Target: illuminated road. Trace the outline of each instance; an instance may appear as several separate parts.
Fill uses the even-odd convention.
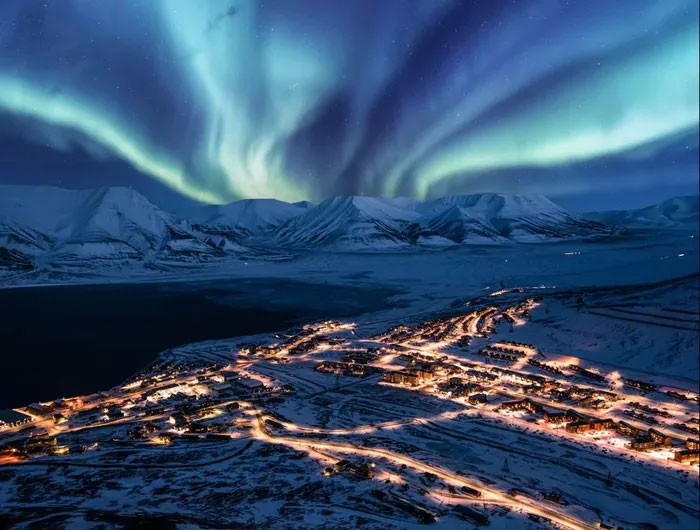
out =
[[[257,411],[257,421],[254,435],[261,439],[276,443],[281,443],[294,448],[324,449],[376,458],[384,458],[399,464],[403,464],[421,472],[431,473],[454,485],[470,487],[481,492],[481,498],[486,502],[522,509],[527,512],[547,518],[564,525],[569,528],[580,530],[589,530],[597,527],[573,518],[556,510],[538,505],[528,499],[510,497],[497,490],[486,487],[479,483],[473,482],[461,475],[436,467],[388,450],[377,448],[366,448],[348,444],[318,440],[298,439],[271,435],[264,425],[264,419],[276,420],[270,416]]]

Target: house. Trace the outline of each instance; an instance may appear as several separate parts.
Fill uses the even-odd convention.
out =
[[[341,374],[346,368],[345,363],[342,363],[330,361],[323,361],[316,366],[315,370],[322,373]]]
[[[566,427],[567,432],[580,434],[592,431],[600,431],[612,429],[615,425],[614,421],[606,418],[602,419],[594,418],[582,420],[569,423]]]
[[[577,365],[569,365],[568,368],[579,375],[596,381],[603,382],[605,381],[605,376],[599,373],[589,370]]]
[[[335,463],[333,470],[337,473],[344,471],[350,472],[361,479],[371,479],[374,475],[373,469],[374,465],[366,462],[357,465],[348,460],[344,459]]]
[[[617,424],[617,431],[624,435],[631,437],[636,437],[640,433],[640,429],[624,421],[619,421]]]
[[[521,392],[529,395],[536,394],[540,393],[543,389],[539,386],[538,385],[530,384],[531,385],[526,385],[522,387],[521,388]]]
[[[479,385],[474,383],[470,383],[460,378],[452,377],[446,382],[438,384],[437,386],[440,391],[444,392],[452,397],[465,397],[472,393],[478,392],[483,388]]]
[[[668,436],[663,433],[658,431],[654,429],[649,429],[648,432],[649,437],[658,445],[667,447],[672,444],[672,439]]]
[[[418,373],[414,371],[404,370],[398,371],[386,372],[383,377],[383,381],[396,384],[406,384],[410,385],[415,386],[421,383],[421,379]]]
[[[473,394],[468,397],[468,400],[471,405],[475,405],[480,404],[487,403],[487,395],[483,393],[479,393],[477,394]]]
[[[73,398],[67,399],[59,399],[53,402],[53,409],[62,408],[68,408],[74,410],[83,406],[83,400],[80,398]]]
[[[680,392],[671,391],[667,391],[666,394],[674,398],[682,401],[686,401],[690,400],[690,398],[684,394],[678,393]]]
[[[583,401],[580,406],[588,408],[596,409],[596,410],[604,408],[608,405],[607,401],[603,399],[599,398],[595,398],[591,396]]]
[[[119,405],[113,404],[108,406],[101,409],[101,412],[106,416],[108,420],[114,420],[119,418],[124,417],[124,415]]]
[[[696,450],[700,449],[700,440],[696,439],[688,438],[685,443],[686,447],[691,450]]]
[[[435,374],[432,365],[426,365],[425,363],[417,367],[413,368],[409,368],[408,371],[415,373],[422,382],[429,381],[433,379]]]
[[[592,423],[587,420],[577,421],[566,424],[566,431],[570,433],[578,434],[582,434],[587,432],[592,429]]]
[[[598,431],[609,430],[615,427],[615,422],[611,419],[607,418],[599,419],[595,418],[591,420],[591,426],[593,430]]]
[[[266,389],[264,385],[260,380],[245,377],[241,377],[235,381],[235,384],[241,388],[245,391],[251,393],[256,394],[260,393]]]
[[[564,423],[567,421],[565,412],[545,412],[543,417],[546,422],[553,424],[557,424]]]
[[[499,407],[503,409],[515,411],[520,410],[524,410],[534,414],[539,414],[543,412],[543,408],[538,404],[534,402],[528,398],[525,398],[524,400],[505,402]]]
[[[187,418],[181,413],[176,413],[169,416],[168,422],[176,428],[181,429],[187,427],[188,422]]]
[[[509,362],[517,362],[524,354],[513,352],[506,353],[502,353],[491,348],[483,348],[473,353],[480,355],[501,360]]]
[[[656,448],[657,444],[648,434],[644,434],[634,439],[630,444],[630,448],[641,451]]]
[[[579,421],[588,420],[588,417],[584,415],[579,413],[572,409],[568,409],[565,414],[566,420],[568,422],[575,422]]]
[[[605,399],[611,401],[616,401],[618,398],[617,394],[612,392],[595,389],[591,394],[592,397],[595,397]]]
[[[684,450],[680,450],[675,452],[673,458],[675,461],[683,463],[690,462],[698,462],[700,459],[700,449],[688,449]]]
[[[93,408],[84,409],[79,411],[76,415],[76,417],[80,419],[84,419],[89,418],[98,414],[100,410],[96,407],[91,407]]]
[[[170,433],[159,433],[159,434],[152,438],[151,442],[164,445],[168,445],[172,443],[173,435]]]
[[[557,367],[553,365],[548,364],[532,359],[528,359],[527,362],[529,364],[537,367],[543,370],[554,374],[563,375],[563,372]]]
[[[138,425],[127,431],[128,436],[135,440],[140,440],[145,438],[145,432],[143,426]]]
[[[624,385],[646,391],[655,391],[658,387],[654,384],[630,379],[623,378]]]
[[[477,385],[470,383],[465,384],[465,385],[454,388],[451,392],[451,397],[467,397],[471,394],[481,389],[480,385]]]
[[[478,382],[490,382],[494,381],[499,378],[494,374],[489,373],[485,371],[478,370],[472,369],[468,369],[465,375],[470,379],[472,379]]]
[[[26,407],[27,412],[31,415],[36,416],[45,416],[51,413],[53,409],[52,407],[39,403],[35,403],[30,405]]]

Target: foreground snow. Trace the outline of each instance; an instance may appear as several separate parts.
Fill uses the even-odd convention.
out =
[[[163,353],[158,361],[123,384],[105,392],[48,404],[53,410],[35,413],[29,432],[47,436],[27,440],[27,428],[4,429],[4,439],[19,449],[4,451],[0,465],[0,515],[9,520],[53,526],[120,528],[133,524],[196,528],[241,527],[279,529],[304,528],[458,528],[484,524],[502,529],[596,529],[600,523],[625,528],[694,528],[698,523],[697,467],[668,459],[682,449],[686,433],[674,426],[697,415],[697,387],[682,378],[645,374],[642,380],[658,385],[649,392],[622,385],[622,379],[639,377],[633,369],[590,362],[580,353],[589,347],[587,315],[600,306],[638,308],[653,301],[690,313],[697,308],[697,276],[645,285],[561,291],[528,287],[503,288],[465,299],[455,297],[443,310],[381,321],[376,314],[350,321],[314,323],[275,334],[189,344]],[[666,412],[655,427],[674,436],[672,446],[639,451],[629,448],[629,436],[608,428],[580,435],[547,423],[540,412],[506,411],[507,403],[523,393],[552,410],[567,409],[594,418],[623,419],[645,431],[647,427],[625,415],[632,403],[650,404]],[[479,381],[488,402],[479,404],[444,391],[442,384],[473,377],[468,373],[490,374],[490,382]],[[379,380],[382,374],[421,365],[419,358],[444,371],[414,385]],[[604,409],[594,409],[576,397],[556,398],[547,385],[607,396]],[[627,330],[605,329],[603,351],[620,361],[632,348],[619,339]],[[523,362],[501,361],[481,356],[484,347],[500,346],[516,350]],[[570,369],[573,364],[610,377],[594,383]],[[545,375],[524,359],[560,366],[566,373]],[[697,332],[688,332],[695,340],[682,355],[697,366]],[[535,391],[513,377],[514,372],[544,382]],[[537,342],[512,346],[534,324]],[[344,373],[330,373],[321,367],[346,362]],[[654,327],[668,315],[656,311],[654,322],[638,328]],[[689,397],[681,403],[666,393],[672,389]],[[644,331],[661,345],[668,335]],[[60,410],[62,421],[51,416]]]

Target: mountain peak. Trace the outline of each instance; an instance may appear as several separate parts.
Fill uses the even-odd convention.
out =
[[[426,203],[427,209],[455,205],[467,210],[472,214],[485,216],[489,218],[503,217],[508,218],[514,218],[537,214],[562,214],[566,211],[543,195],[532,194],[524,195],[513,195],[490,193],[479,193],[481,194],[458,195],[448,196]]]
[[[696,227],[699,219],[699,195],[683,196],[670,198],[656,204],[642,208],[630,210],[615,210],[599,212],[591,212],[584,215],[588,217],[603,222],[615,225],[619,225],[631,228],[671,228]]]
[[[220,206],[209,206],[199,207],[192,217],[200,223],[233,227],[240,229],[252,234],[261,233],[274,228],[289,219],[301,215],[313,205],[307,202],[303,202],[291,204],[275,199],[244,199]]]

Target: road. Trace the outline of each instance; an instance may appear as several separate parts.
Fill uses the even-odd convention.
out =
[[[549,507],[538,505],[532,500],[520,497],[511,497],[495,489],[486,487],[461,475],[414,459],[385,449],[375,448],[367,448],[349,444],[320,440],[298,439],[274,435],[270,433],[264,424],[264,419],[275,419],[257,410],[257,420],[254,435],[269,442],[280,443],[299,449],[323,449],[375,458],[383,458],[400,465],[403,464],[423,473],[432,473],[453,485],[470,487],[481,492],[483,501],[515,508],[519,508],[529,513],[550,519],[572,529],[579,530],[589,530],[597,528],[593,525],[576,519],[566,514]]]

